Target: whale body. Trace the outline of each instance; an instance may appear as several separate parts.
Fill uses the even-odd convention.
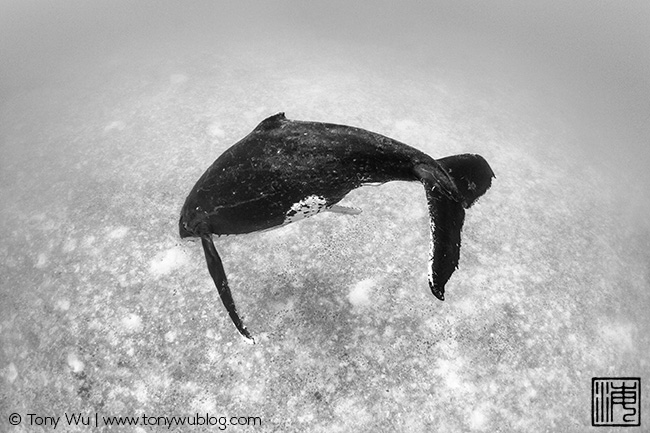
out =
[[[226,309],[239,332],[250,342],[254,340],[238,315],[221,260],[212,240],[212,234],[221,235],[241,234],[271,229],[326,211],[355,215],[361,211],[336,204],[354,189],[367,184],[380,184],[391,181],[420,181],[425,189],[431,222],[431,245],[428,272],[428,282],[433,294],[444,301],[445,285],[458,265],[461,233],[465,212],[490,187],[494,173],[483,157],[473,154],[454,155],[436,160],[415,148],[385,136],[355,127],[326,123],[288,120],[281,112],[262,121],[253,131],[222,154],[198,180],[187,197],[180,216],[179,233],[181,238],[200,237],[209,271]]]

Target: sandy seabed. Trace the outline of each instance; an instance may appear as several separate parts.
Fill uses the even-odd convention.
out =
[[[579,138],[561,114],[538,102],[535,93],[494,80],[481,81],[443,68],[409,69],[409,65],[382,68],[385,52],[352,61],[341,49],[296,56],[294,52],[194,51],[185,47],[170,54],[121,52],[91,66],[67,65],[50,79],[2,101],[2,160],[0,167],[0,410],[4,432],[48,431],[52,427],[26,415],[60,416],[66,431],[88,431],[88,426],[68,426],[64,414],[99,415],[99,428],[106,416],[140,416],[139,427],[114,427],[111,431],[151,431],[141,416],[259,417],[262,426],[226,426],[234,431],[578,432],[591,430],[591,378],[598,376],[634,376],[650,384],[649,226],[638,214],[647,203],[642,186],[606,174],[606,164],[585,163],[585,153],[573,145]],[[388,135],[438,157],[467,152],[483,154],[497,174],[491,190],[467,213],[459,268],[448,284],[446,302],[437,301],[427,289],[428,221],[424,192],[418,183],[394,183],[354,191],[341,203],[364,209],[358,217],[324,214],[266,233],[216,238],[238,308],[259,344],[245,345],[228,318],[207,272],[200,244],[177,238],[178,211],[192,185],[215,158],[267,116],[281,111],[289,118],[349,124]],[[167,431],[216,431],[219,425],[172,428]],[[23,415],[20,426],[8,426],[9,413]]]

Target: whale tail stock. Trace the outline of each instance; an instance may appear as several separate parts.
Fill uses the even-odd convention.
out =
[[[433,294],[440,300],[444,300],[445,285],[457,267],[459,259],[461,238],[461,231],[464,221],[465,209],[471,207],[490,187],[494,173],[483,157],[473,154],[462,154],[436,160],[437,165],[422,164],[415,167],[415,172],[425,188],[430,216],[431,234],[431,245],[429,263],[429,284]]]

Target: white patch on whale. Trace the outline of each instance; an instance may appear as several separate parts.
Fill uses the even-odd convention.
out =
[[[434,235],[435,225],[432,217],[430,224],[430,246],[429,250],[428,269],[428,281],[431,288],[434,284],[433,266],[434,262],[435,242]]]
[[[315,195],[310,195],[298,202],[293,204],[290,209],[286,213],[283,225],[313,216],[326,209],[326,201],[324,197]]]

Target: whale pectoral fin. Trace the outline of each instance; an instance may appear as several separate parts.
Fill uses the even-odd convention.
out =
[[[429,275],[429,284],[433,294],[440,300],[444,300],[445,285],[448,281],[458,265],[460,252],[461,232],[465,214],[462,204],[450,198],[438,188],[430,188],[425,185],[427,192],[427,197],[430,216],[431,232],[431,243]]]
[[[209,272],[214,282],[223,303],[227,310],[229,315],[240,334],[245,338],[248,343],[254,344],[255,342],[239,316],[230,290],[228,284],[222,262],[215,247],[210,234],[201,236],[201,240],[204,251]]]
[[[358,208],[342,206],[340,205],[333,205],[331,206],[326,208],[325,210],[330,212],[343,214],[350,215],[358,215],[362,213],[362,210]]]

